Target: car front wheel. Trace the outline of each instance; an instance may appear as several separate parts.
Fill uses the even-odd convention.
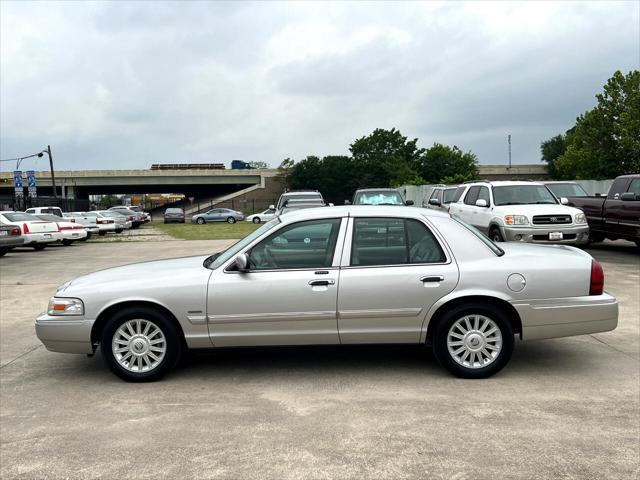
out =
[[[490,231],[489,238],[495,242],[503,242],[504,240],[499,228],[495,227],[493,227]]]
[[[253,223],[258,224],[262,221],[260,219],[259,217],[255,217],[252,221]]]
[[[441,365],[458,377],[475,379],[489,377],[500,371],[508,362],[512,354],[514,346],[514,334],[508,317],[503,311],[490,305],[471,304],[456,307],[446,313],[440,320],[435,330],[433,338],[433,348],[434,354]]]
[[[124,380],[132,382],[146,382],[158,380],[164,376],[178,361],[181,353],[181,343],[178,331],[175,325],[161,313],[153,309],[141,308],[123,310],[112,317],[106,324],[101,336],[101,352],[109,368],[118,376]]]

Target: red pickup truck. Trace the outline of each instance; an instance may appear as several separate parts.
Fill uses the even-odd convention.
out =
[[[612,240],[623,239],[635,242],[640,248],[640,174],[634,174],[617,177],[609,190],[607,196],[581,197],[570,197],[568,205],[581,209],[585,213],[590,229],[590,236],[592,241],[597,242],[607,238]]]

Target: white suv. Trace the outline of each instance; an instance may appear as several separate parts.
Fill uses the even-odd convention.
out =
[[[467,183],[460,186],[449,209],[450,214],[488,234],[493,241],[516,241],[536,243],[558,243],[579,245],[588,243],[589,231],[585,215],[581,210],[563,205],[567,199],[558,200],[542,183],[526,181],[506,181],[484,182],[480,181]]]

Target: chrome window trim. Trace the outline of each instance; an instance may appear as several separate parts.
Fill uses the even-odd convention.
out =
[[[281,229],[293,225],[309,221],[328,220],[340,219],[340,224],[334,248],[334,254],[331,266],[327,267],[319,267],[292,269],[275,269],[253,270],[246,272],[230,271],[229,268],[234,262],[235,257],[230,259],[222,267],[223,274],[238,274],[266,272],[301,271],[316,271],[335,270],[339,269],[339,260],[341,255],[338,251],[341,243],[341,239],[340,235],[344,235],[346,230],[346,224],[349,217],[329,217],[310,220],[302,220],[297,222],[285,223],[281,222],[277,228],[268,231],[258,238],[252,243],[239,252],[237,254],[245,253],[250,250],[256,245],[267,237],[278,232]],[[335,264],[338,259],[338,265]]]
[[[420,266],[447,265],[452,263],[453,255],[448,245],[434,225],[423,214],[418,217],[410,216],[398,216],[381,215],[377,216],[365,216],[349,217],[349,224],[347,228],[340,269],[386,268],[395,267],[411,267]],[[400,220],[414,220],[420,222],[433,234],[435,239],[441,248],[445,255],[445,262],[423,263],[411,263],[361,266],[350,264],[353,241],[353,232],[355,220],[362,218],[386,218]]]

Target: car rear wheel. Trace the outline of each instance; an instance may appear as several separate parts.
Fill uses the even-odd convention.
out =
[[[236,219],[233,217],[229,217],[228,216],[227,221],[229,224],[233,224],[236,223]]]
[[[123,229],[116,229],[115,232],[117,234],[119,234],[123,232]]]
[[[7,252],[8,254],[9,249],[3,248],[1,249],[0,250],[0,256],[4,256]]]
[[[198,224],[201,225],[205,223],[205,222],[204,218],[201,217],[196,220],[197,225]]]
[[[66,240],[62,240],[62,244],[65,246],[68,246],[72,244],[73,242],[72,240],[64,239]]]
[[[136,382],[148,382],[160,379],[178,362],[182,348],[178,330],[172,321],[156,310],[147,308],[127,309],[115,314],[106,324],[101,335],[101,352],[108,366],[114,373],[125,381]]]
[[[252,222],[256,224],[257,224],[261,223],[261,219],[258,217],[254,217],[256,218],[253,218]]]
[[[502,310],[491,305],[475,304],[457,306],[443,315],[435,329],[433,340],[433,351],[439,363],[453,374],[462,378],[486,378],[493,375],[502,369],[508,362],[511,357],[514,346],[514,336],[512,327],[508,317]]]
[[[46,244],[36,244],[38,245],[34,245],[33,247],[35,251],[40,251],[45,249],[46,248]]]
[[[495,227],[492,227],[489,234],[490,239],[494,241],[495,242],[504,242],[504,239],[501,233],[499,228]]]
[[[100,231],[99,234],[100,236],[104,236],[108,233],[105,231]]]

